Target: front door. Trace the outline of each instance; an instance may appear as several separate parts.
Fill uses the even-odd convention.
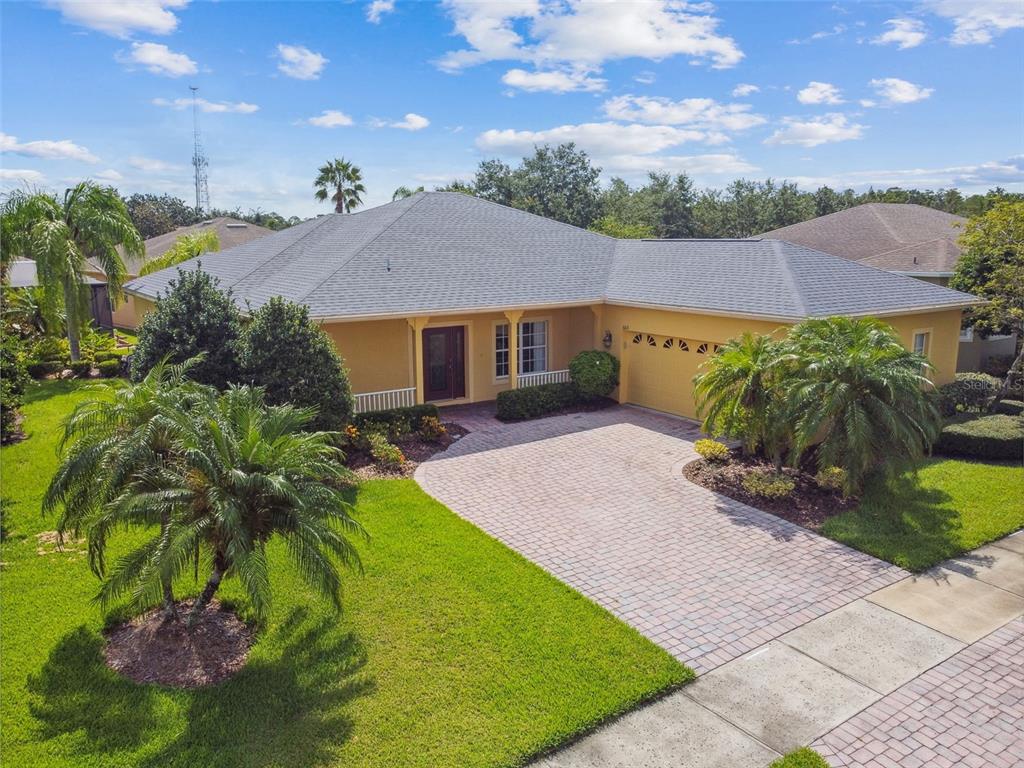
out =
[[[424,381],[425,397],[426,401],[455,399],[465,396],[465,328],[461,326],[423,329],[424,367]]]

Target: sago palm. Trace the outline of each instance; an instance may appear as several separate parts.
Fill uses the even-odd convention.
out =
[[[334,202],[336,213],[342,213],[349,212],[362,203],[362,196],[366,190],[362,182],[362,174],[360,169],[343,158],[337,158],[318,168],[318,175],[314,183],[316,200],[323,202],[329,199]]]
[[[80,403],[66,420],[60,448],[64,457],[44,496],[43,508],[47,513],[61,506],[62,513],[57,526],[58,536],[87,537],[90,568],[100,577],[106,576],[106,549],[111,532],[124,527],[158,528],[158,532],[149,542],[155,553],[142,567],[155,568],[159,560],[156,551],[167,533],[170,517],[169,509],[123,506],[115,503],[129,487],[135,493],[142,477],[150,477],[153,470],[173,461],[182,417],[202,408],[207,411],[215,396],[215,391],[187,380],[189,368],[196,362],[194,358],[181,365],[158,364],[138,384],[121,386],[108,398],[98,398]],[[172,619],[176,614],[170,575],[160,579],[165,616]]]
[[[35,260],[38,279],[49,304],[54,307],[64,304],[71,360],[79,360],[79,333],[89,305],[83,298],[84,273],[91,259],[106,275],[110,297],[120,296],[127,270],[117,249],[120,245],[126,255],[141,258],[144,253],[143,242],[132,222],[124,203],[115,190],[86,181],[66,190],[62,201],[43,193],[11,197],[6,215],[13,216],[14,230],[3,235],[16,254]]]
[[[699,414],[703,418],[702,429],[708,433],[742,439],[745,452],[753,453],[762,448],[771,457],[780,462],[783,448],[781,432],[784,420],[778,388],[779,368],[784,362],[781,344],[767,335],[756,335],[749,332],[722,345],[717,353],[704,364],[703,371],[694,378],[694,389]]]
[[[237,575],[258,619],[265,617],[271,599],[266,545],[275,535],[282,538],[302,577],[339,607],[341,579],[337,563],[358,567],[359,557],[348,536],[363,532],[337,486],[352,476],[341,464],[334,433],[304,431],[315,413],[310,409],[266,405],[260,388],[234,387],[223,393],[206,413],[180,416],[172,450],[175,460],[138,476],[136,484],[113,503],[116,508],[150,510],[150,514],[168,512],[171,521],[161,546],[137,550],[121,560],[103,586],[100,597],[107,602],[127,593],[140,606],[152,601],[159,588],[160,575],[176,576],[190,566],[208,563],[207,580],[190,613],[189,624],[196,622],[226,576]],[[142,567],[154,554],[160,563],[155,569]]]
[[[894,466],[884,458],[920,459],[938,435],[942,420],[928,392],[933,387],[925,372],[930,368],[927,359],[906,349],[891,327],[876,319],[835,317],[805,321],[792,329],[787,339],[794,367],[793,374],[785,379],[787,407],[795,426],[794,462],[813,448],[819,468],[837,466],[846,470],[848,493],[861,489],[865,478],[876,466]]]

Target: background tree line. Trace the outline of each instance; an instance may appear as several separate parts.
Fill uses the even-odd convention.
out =
[[[894,188],[856,193],[852,188],[839,191],[824,185],[813,192],[801,191],[795,183],[787,181],[737,179],[723,189],[698,189],[687,174],[650,173],[646,182],[635,186],[615,176],[606,188],[599,181],[601,169],[593,164],[587,154],[571,144],[538,147],[515,167],[496,159],[481,161],[471,181],[455,181],[441,190],[462,192],[617,237],[698,238],[747,237],[865,203],[875,202],[919,204],[963,216],[983,214],[1000,200],[1023,201],[1024,195],[997,188],[966,197],[955,189],[925,190]]]
[[[286,218],[275,212],[265,212],[258,208],[243,213],[239,207],[233,210],[215,209],[201,214],[183,200],[168,194],[161,195],[137,193],[123,199],[132,220],[141,237],[147,239],[172,231],[178,227],[189,226],[215,217],[230,217],[275,230],[280,230],[301,222],[302,218],[294,216]]]

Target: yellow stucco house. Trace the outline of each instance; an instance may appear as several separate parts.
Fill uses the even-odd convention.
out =
[[[894,326],[907,345],[930,356],[938,383],[954,377],[962,309],[977,301],[969,295],[778,240],[618,240],[462,194],[429,192],[356,213],[325,215],[255,241],[202,257],[202,268],[231,290],[240,307],[257,307],[275,295],[306,304],[337,345],[348,366],[358,410],[365,411],[429,401],[445,404],[493,400],[503,389],[568,380],[567,363],[579,350],[609,349],[622,362],[618,400],[694,418],[691,378],[717,345],[745,331],[774,333],[805,318],[837,315],[881,317]],[[149,311],[177,273],[173,268],[133,280],[126,286],[140,312]]]

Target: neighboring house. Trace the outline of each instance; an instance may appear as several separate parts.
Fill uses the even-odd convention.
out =
[[[567,363],[580,350],[606,347],[622,361],[618,400],[690,417],[696,416],[691,379],[716,346],[746,331],[771,333],[811,316],[880,316],[894,326],[906,344],[930,356],[940,383],[953,378],[962,309],[977,301],[971,296],[778,240],[619,240],[458,193],[427,192],[354,214],[329,214],[253,242],[202,258],[202,268],[230,287],[239,306],[259,307],[276,294],[306,305],[336,343],[347,364],[360,411],[421,402],[489,401],[508,388],[568,379]],[[142,312],[149,311],[177,272],[166,270],[133,280],[126,289]]]
[[[870,266],[943,286],[948,285],[961,251],[957,242],[967,218],[914,204],[868,203],[764,233],[759,237],[780,239],[839,256]],[[1012,356],[1015,352],[1015,337],[1001,336],[982,339],[969,328],[962,331],[957,370],[974,371],[982,369],[990,357]]]
[[[90,274],[86,276],[84,281],[89,290],[90,306],[90,312],[93,323],[99,328],[110,328],[112,324],[112,312],[106,284],[103,280],[97,279]],[[18,258],[9,267],[6,284],[13,288],[26,288],[38,286],[36,263],[32,260]]]
[[[274,230],[229,217],[217,217],[190,226],[180,227],[172,231],[149,239],[144,242],[145,250],[145,259],[124,258],[129,280],[138,276],[144,263],[164,255],[176,242],[181,236],[212,230],[217,233],[221,250],[229,249],[272,234]],[[113,307],[112,321],[115,326],[130,329],[136,327],[138,320],[133,298],[127,294]],[[105,281],[105,275],[98,266],[90,264],[94,268],[86,274],[99,281]]]

